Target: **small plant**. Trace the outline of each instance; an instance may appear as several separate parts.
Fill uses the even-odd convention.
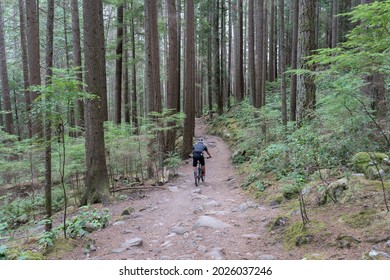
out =
[[[81,238],[85,237],[89,233],[97,229],[105,228],[108,224],[110,217],[108,210],[106,208],[100,211],[98,209],[88,210],[88,207],[82,207],[81,212],[78,216],[74,217],[67,225],[67,232],[70,238],[75,238],[79,237]]]
[[[108,224],[110,217],[107,207],[101,210],[96,209],[90,210],[88,206],[84,206],[86,207],[81,207],[81,213],[73,218],[70,222],[68,219],[66,227],[67,236],[73,239],[79,238],[83,238],[91,232],[98,229],[106,227]],[[63,229],[63,225],[59,225],[51,230],[43,232],[39,238],[38,243],[42,248],[46,249],[53,246],[54,242],[59,236]],[[50,221],[46,219],[41,221],[40,224],[45,224]]]
[[[55,227],[57,228],[54,228],[49,231],[44,231],[41,235],[38,240],[38,244],[44,249],[46,249],[52,246],[53,246],[55,239],[57,239],[60,232],[60,227]],[[46,221],[43,221],[43,223],[46,223]]]
[[[175,152],[169,152],[166,159],[164,161],[165,166],[172,170],[175,174],[178,167],[179,167],[181,162],[181,158],[179,154]]]

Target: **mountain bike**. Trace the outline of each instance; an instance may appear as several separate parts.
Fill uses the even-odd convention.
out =
[[[195,185],[198,186],[200,181],[204,182],[205,178],[205,176],[202,171],[202,165],[199,160],[198,163],[195,173],[194,171],[194,173]],[[212,157],[207,157],[207,159],[208,159]]]

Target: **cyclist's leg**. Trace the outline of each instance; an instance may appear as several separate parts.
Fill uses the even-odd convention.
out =
[[[199,158],[199,162],[201,163],[202,167],[202,174],[204,177],[206,173],[205,162],[204,156],[203,156]]]
[[[196,170],[198,162],[198,157],[195,153],[193,156],[193,160],[194,174],[196,174]]]

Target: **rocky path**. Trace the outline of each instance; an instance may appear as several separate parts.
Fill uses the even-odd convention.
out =
[[[266,226],[272,218],[277,215],[276,210],[258,204],[246,194],[242,190],[239,186],[239,177],[231,163],[229,150],[225,143],[218,137],[205,134],[205,125],[197,119],[196,136],[203,136],[213,158],[206,161],[207,172],[206,181],[198,187],[194,186],[192,165],[190,159],[179,169],[180,178],[163,188],[142,193],[110,208],[112,217],[121,219],[112,223],[105,229],[92,233],[92,237],[95,242],[88,254],[84,253],[84,248],[80,248],[65,257],[68,259],[158,259],[277,259],[286,257],[278,254],[278,244],[270,244],[266,237],[268,230]],[[135,211],[129,215],[121,216],[121,212],[127,207],[132,207]]]

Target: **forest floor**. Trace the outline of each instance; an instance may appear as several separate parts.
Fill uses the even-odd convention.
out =
[[[301,259],[305,258],[332,259],[361,259],[363,254],[375,248],[375,242],[364,242],[364,237],[358,229],[346,232],[330,220],[341,210],[332,206],[326,211],[311,211],[309,217],[316,221],[330,221],[326,229],[319,227],[321,234],[307,235],[302,237],[300,246],[286,247],[284,223],[290,223],[282,217],[283,206],[276,205],[261,197],[257,199],[239,187],[243,179],[231,162],[231,153],[225,142],[217,136],[207,135],[205,123],[197,119],[195,136],[203,136],[213,158],[206,160],[207,173],[205,182],[196,187],[193,178],[192,160],[185,160],[178,171],[179,176],[162,187],[128,193],[128,198],[121,202],[116,202],[109,206],[112,219],[106,228],[91,233],[88,241],[79,242],[75,248],[68,252],[53,251],[48,257],[52,259],[62,259],[77,260],[86,259],[111,260],[134,259],[142,260],[219,259],[249,259],[253,260],[268,259]],[[129,215],[121,215],[122,211],[130,207],[135,210]],[[381,228],[377,234],[382,237],[388,233],[386,228]],[[85,250],[91,239],[94,243]],[[294,213],[295,217],[299,220],[299,213]]]

